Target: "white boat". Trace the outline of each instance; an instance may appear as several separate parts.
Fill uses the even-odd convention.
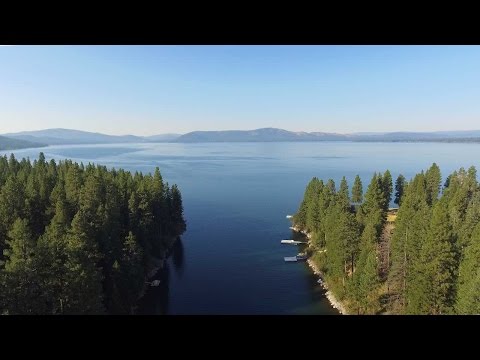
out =
[[[291,257],[284,257],[285,262],[295,262],[297,261],[297,257],[295,256]]]
[[[151,285],[149,286],[155,287],[159,286],[161,282],[161,280],[154,280],[151,282],[146,282],[146,284]]]
[[[289,219],[293,217],[292,215],[286,215],[286,218]]]
[[[302,253],[298,253],[300,254],[297,254],[296,258],[298,261],[302,260],[306,260],[308,258],[306,254]]]

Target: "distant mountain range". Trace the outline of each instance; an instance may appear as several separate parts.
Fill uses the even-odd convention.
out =
[[[2,136],[0,136],[0,150],[10,150],[28,148],[39,147],[43,147],[48,145],[41,143],[9,138]]]
[[[447,142],[480,142],[480,130],[466,131],[409,132],[399,132],[381,133],[369,132],[346,134],[319,132],[295,132],[274,128],[263,128],[254,130],[203,131],[196,131],[183,134],[164,134],[144,137],[131,135],[118,136],[67,129],[51,129],[5,134],[0,139],[0,146],[10,146],[35,147],[44,145],[93,144],[136,143],[159,142],[194,143],[203,142],[288,142],[323,141],[387,142],[412,142],[424,141]],[[12,141],[17,141],[16,146]]]
[[[292,141],[329,141],[348,140],[345,135],[330,133],[325,133],[317,132],[313,133],[301,132],[293,132],[281,129],[271,128],[261,128],[263,129],[249,130],[209,131],[198,131],[192,132],[182,135],[176,139],[176,142],[269,142]]]
[[[125,143],[160,142],[167,142],[178,138],[181,134],[164,134],[145,137],[130,135],[119,136],[75,130],[65,129],[45,129],[47,130],[31,131],[4,134],[3,136],[19,140],[39,142],[50,145],[84,144],[102,144]]]
[[[432,132],[403,132],[381,133],[360,133],[344,134],[320,132],[293,132],[285,130],[273,128],[264,128],[260,129],[243,131],[239,130],[225,131],[196,131],[185,134],[178,137],[174,142],[266,142],[289,141],[383,141],[387,142],[402,141],[445,141],[459,139],[480,140],[480,130],[472,131],[454,131]]]

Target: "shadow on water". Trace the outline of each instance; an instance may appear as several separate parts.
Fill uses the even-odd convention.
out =
[[[179,277],[183,276],[184,268],[184,248],[183,243],[180,237],[179,236],[173,246],[171,255],[172,257],[172,262],[176,272]]]
[[[170,272],[169,265],[165,263],[165,267],[157,272],[157,274],[149,280],[154,280],[156,279],[161,281],[160,285],[156,287],[148,287],[146,292],[142,299],[139,301],[138,314],[141,315],[163,315],[168,313],[169,303],[169,282]]]
[[[158,280],[162,281],[158,287],[148,287],[144,297],[139,301],[138,314],[143,315],[164,315],[169,313],[169,304],[170,296],[169,298],[170,275],[170,264],[168,260],[171,256],[172,263],[176,273],[179,277],[183,274],[184,268],[184,247],[181,238],[178,237],[168,254],[167,257],[164,268],[160,269],[149,281]]]

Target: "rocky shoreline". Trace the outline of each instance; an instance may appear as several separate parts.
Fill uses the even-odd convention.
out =
[[[337,299],[335,297],[332,292],[328,289],[328,285],[324,280],[322,274],[311,258],[310,257],[307,261],[309,266],[312,270],[314,274],[319,276],[322,281],[323,286],[326,291],[326,296],[333,308],[337,309],[342,315],[348,315],[344,305]],[[310,243],[312,235],[300,229],[295,225],[291,227],[295,231],[303,234],[307,237],[309,246],[312,244]]]
[[[345,308],[341,302],[337,300],[333,294],[329,289],[328,291],[328,286],[325,281],[322,280],[323,287],[326,291],[326,296],[333,308],[337,309],[342,315],[348,315],[348,314]],[[314,274],[320,276],[318,277],[322,278],[322,274],[314,263],[312,259],[308,259],[307,262],[309,266],[312,270]]]

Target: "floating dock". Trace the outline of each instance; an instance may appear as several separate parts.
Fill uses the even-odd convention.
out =
[[[298,254],[298,255],[291,257],[284,257],[285,262],[292,262],[303,261],[307,259],[307,255],[305,254]]]
[[[290,244],[294,245],[303,244],[307,244],[307,242],[298,241],[292,240],[281,240],[281,243],[284,244]]]

